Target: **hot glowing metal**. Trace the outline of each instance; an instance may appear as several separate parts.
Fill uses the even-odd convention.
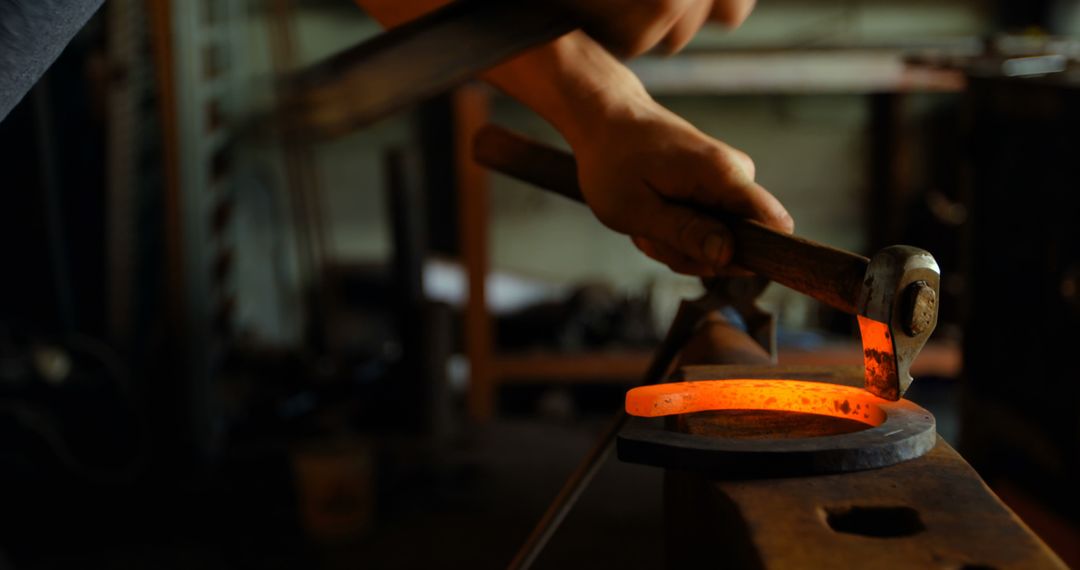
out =
[[[893,408],[911,403],[905,401],[893,402],[877,397],[862,389],[848,386],[809,381],[773,379],[729,379],[725,380],[680,382],[640,387],[630,390],[626,397],[626,411],[631,415],[641,417],[655,417],[711,410],[767,410],[801,412],[853,420],[872,426],[879,426],[887,419],[883,406]]]
[[[811,381],[775,379],[724,379],[673,383],[639,387],[627,393],[626,412],[640,418],[621,432],[618,439],[619,458],[626,461],[670,468],[709,472],[722,477],[787,477],[861,470],[882,467],[918,457],[933,448],[936,441],[935,422],[930,412],[907,400],[886,400],[857,387]],[[805,437],[763,439],[688,433],[650,426],[648,418],[706,411],[711,410],[758,410],[796,412],[853,420],[865,424],[866,429],[843,433]]]

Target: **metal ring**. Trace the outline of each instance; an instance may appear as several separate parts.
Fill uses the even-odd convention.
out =
[[[642,387],[627,394],[627,412],[632,415],[652,417],[714,409],[782,410],[821,414],[857,420],[872,426],[857,432],[815,437],[768,440],[705,436],[671,431],[645,425],[638,419],[618,436],[618,457],[625,461],[669,468],[702,471],[728,478],[797,476],[855,471],[883,467],[922,456],[936,445],[935,419],[927,410],[907,400],[889,401],[849,386],[793,380],[747,380],[740,379],[679,383]],[[726,393],[749,394],[750,400],[733,399],[731,405],[715,395]],[[780,395],[784,395],[801,405],[785,405]],[[807,394],[815,394],[818,400],[814,402]]]

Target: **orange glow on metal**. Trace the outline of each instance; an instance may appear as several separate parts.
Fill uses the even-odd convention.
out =
[[[866,389],[871,390],[874,394],[894,400],[899,399],[901,395],[893,339],[888,325],[859,315],[858,319],[863,347],[866,384]]]
[[[727,379],[722,380],[679,382],[634,388],[627,393],[625,405],[628,414],[640,417],[655,417],[711,410],[768,410],[801,412],[853,420],[876,427],[885,421],[886,413],[881,406],[902,404],[880,398],[860,388],[811,381],[772,379]]]

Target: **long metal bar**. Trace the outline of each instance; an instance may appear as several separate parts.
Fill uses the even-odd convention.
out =
[[[468,0],[456,2],[344,51],[300,72],[288,81],[294,97],[288,104],[289,126],[301,132],[314,131],[324,135],[340,134],[370,123],[461,84],[488,69],[530,48],[568,33],[581,25],[576,16],[545,1]]]
[[[509,565],[509,569],[518,570],[530,568],[610,454],[615,439],[627,420],[626,412],[621,408],[564,484],[559,493],[545,512]],[[642,380],[643,385],[658,383],[667,377],[677,356],[693,335],[699,324],[711,309],[710,297],[706,296],[701,299],[681,303],[665,337],[659,346]]]

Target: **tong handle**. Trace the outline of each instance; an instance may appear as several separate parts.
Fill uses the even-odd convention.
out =
[[[735,240],[733,263],[757,274],[807,295],[831,307],[849,314],[858,314],[857,302],[869,261],[866,257],[774,230],[758,222],[722,213],[712,213],[731,230]],[[533,141],[495,125],[486,125],[477,132],[474,141],[474,158],[480,165],[579,202],[586,203],[578,185],[576,160],[570,153]]]

